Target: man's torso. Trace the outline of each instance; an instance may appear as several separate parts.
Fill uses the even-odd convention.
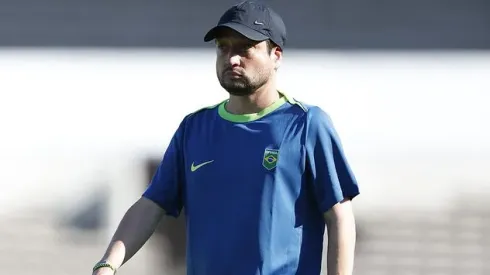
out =
[[[189,117],[186,123],[183,146],[185,173],[183,193],[184,206],[187,223],[188,249],[187,247],[188,274],[238,275],[271,274],[319,274],[323,241],[324,223],[306,181],[305,166],[305,144],[307,121],[307,113],[304,105],[285,102],[280,106],[266,115],[249,118],[224,114],[219,106],[197,112]]]

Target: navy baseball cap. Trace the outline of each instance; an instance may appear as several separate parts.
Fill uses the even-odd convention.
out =
[[[215,39],[218,34],[220,29],[225,28],[231,28],[251,40],[258,41],[270,40],[278,46],[282,48],[284,47],[286,40],[286,27],[281,17],[269,7],[262,3],[254,1],[244,1],[229,8],[221,17],[217,25],[207,32],[204,38],[205,43],[214,39]]]

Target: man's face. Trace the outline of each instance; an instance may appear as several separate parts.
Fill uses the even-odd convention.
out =
[[[266,41],[259,42],[250,40],[238,33],[230,29],[224,29],[216,39],[217,55],[216,66],[217,76],[222,87],[232,95],[243,96],[253,94],[255,90],[265,84],[275,72],[275,70],[278,66],[282,54],[279,48],[273,47],[271,50]]]

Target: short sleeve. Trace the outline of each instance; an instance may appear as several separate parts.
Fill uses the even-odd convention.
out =
[[[359,188],[355,177],[349,165],[345,155],[338,135],[329,116],[320,107],[311,107],[308,112],[308,121],[306,143],[306,161],[307,165],[308,179],[312,186],[319,209],[323,213],[327,211],[337,203],[347,198],[352,199],[359,194]]]
[[[174,134],[148,187],[143,194],[143,197],[151,200],[156,203],[165,210],[167,215],[178,217],[183,207],[183,187],[185,179],[184,168],[183,143],[185,119]]]

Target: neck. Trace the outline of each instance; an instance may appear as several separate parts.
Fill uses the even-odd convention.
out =
[[[281,97],[275,85],[266,84],[257,90],[253,94],[246,96],[238,96],[230,95],[229,101],[226,105],[226,109],[229,113],[236,114],[246,114],[257,113],[271,105]]]

